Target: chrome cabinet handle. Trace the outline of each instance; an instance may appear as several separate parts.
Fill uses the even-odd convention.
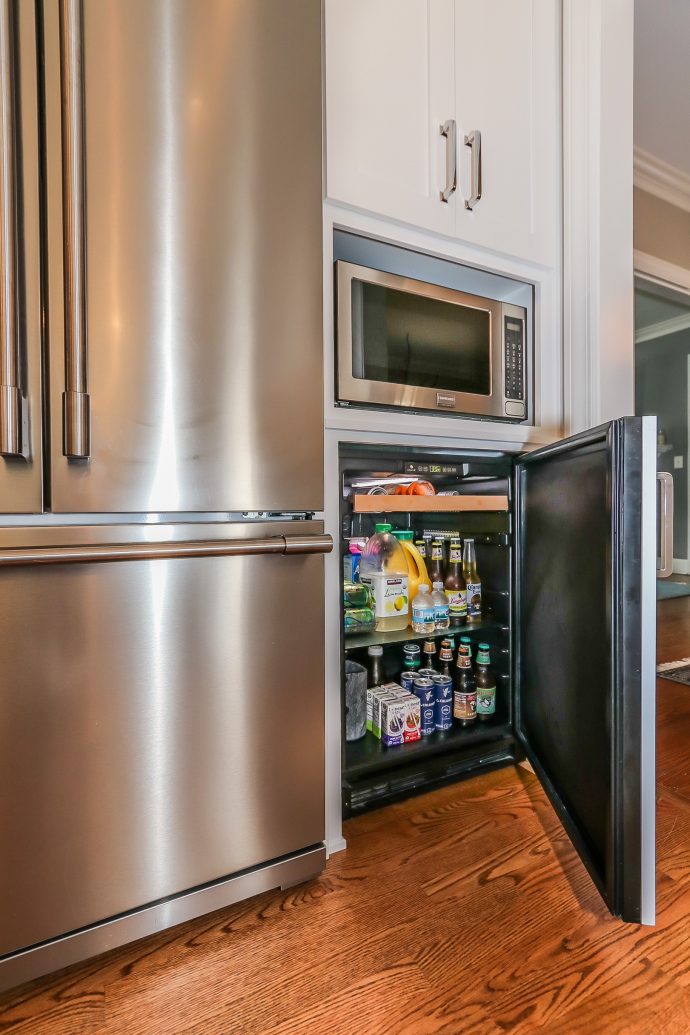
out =
[[[657,476],[661,489],[660,532],[660,546],[661,554],[657,568],[657,577],[662,578],[668,578],[673,572],[673,515],[674,511],[673,490],[673,482],[672,475],[667,472],[658,472]]]
[[[481,132],[477,130],[473,130],[464,137],[464,144],[471,149],[471,174],[470,197],[465,200],[465,208],[469,210],[473,210],[475,206],[481,199],[482,195]]]
[[[88,394],[85,241],[84,191],[85,169],[83,140],[84,128],[82,27],[82,0],[59,0],[62,123],[63,203],[63,257],[65,288],[65,390],[63,394],[63,454],[69,458],[88,458],[90,454],[90,400]]]
[[[444,189],[440,191],[440,200],[444,203],[448,203],[450,198],[457,188],[457,155],[456,124],[455,120],[451,119],[444,122],[440,127],[440,135],[446,138],[446,181]]]
[[[13,57],[12,14],[10,0],[0,0],[0,118],[1,122],[0,187],[0,456],[22,456],[22,402],[18,379],[19,373],[19,350],[16,305],[16,258],[15,123],[13,104]]]
[[[8,548],[0,550],[0,567],[9,566],[58,564],[221,556],[240,556],[264,554],[324,554],[333,551],[333,541],[331,535],[279,535],[263,538],[248,539],[166,542],[146,542],[22,548]]]

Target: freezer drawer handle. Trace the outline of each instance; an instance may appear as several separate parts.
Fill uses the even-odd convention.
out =
[[[19,366],[19,351],[16,306],[16,259],[15,124],[13,105],[13,59],[12,14],[10,0],[0,0],[0,115],[1,121],[0,190],[0,322],[0,454],[4,456],[22,456],[22,399],[18,382]]]
[[[661,491],[660,524],[660,537],[661,555],[657,569],[657,575],[660,579],[669,577],[673,571],[673,513],[674,509],[673,490],[673,478],[669,472],[658,472],[657,477],[660,483]]]
[[[110,561],[145,560],[222,556],[238,556],[268,554],[321,554],[330,552],[334,546],[330,535],[314,535],[286,536],[278,535],[270,537],[251,539],[137,543],[100,545],[82,545],[58,547],[9,548],[0,550],[0,566],[105,562]]]
[[[59,0],[62,122],[63,200],[63,260],[65,287],[65,390],[63,394],[63,453],[67,458],[84,459],[90,456],[90,402],[88,390],[86,287],[86,253],[84,207],[85,166],[83,141],[84,125],[82,28],[83,17],[81,0]]]

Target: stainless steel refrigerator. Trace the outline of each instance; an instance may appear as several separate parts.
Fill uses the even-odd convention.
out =
[[[0,0],[1,245],[0,563],[0,988],[14,984],[264,889],[305,879],[324,863],[323,555],[332,545],[323,533],[321,33],[321,0],[15,0]]]

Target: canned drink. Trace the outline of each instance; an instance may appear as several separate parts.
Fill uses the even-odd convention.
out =
[[[419,698],[420,704],[420,732],[422,737],[427,736],[435,732],[436,727],[435,720],[435,687],[432,679],[423,675],[415,680],[414,693]]]
[[[401,673],[400,680],[400,684],[404,690],[414,693],[414,684],[417,678],[419,678],[416,672],[408,670],[406,670]]]
[[[432,677],[434,689],[435,705],[435,725],[437,730],[446,730],[452,728],[453,690],[453,682],[451,677],[440,675],[436,675]]]
[[[421,647],[417,644],[406,644],[403,649],[403,664],[405,670],[416,671],[420,668],[421,662]]]
[[[422,692],[426,692],[428,690],[434,692],[434,686],[432,678],[425,674],[417,676],[414,682],[412,692],[417,696],[421,698]]]

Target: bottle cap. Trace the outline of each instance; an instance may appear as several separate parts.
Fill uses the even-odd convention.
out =
[[[430,588],[429,584],[425,582],[422,582],[418,584],[418,591],[420,591],[429,592]]]
[[[368,654],[371,656],[382,656],[383,652],[383,647],[380,645],[373,645],[368,648]]]
[[[460,637],[460,643],[464,643],[471,644],[471,639],[469,636],[465,635]]]
[[[411,643],[413,644],[406,644],[403,649],[404,654],[409,655],[416,655],[421,653],[421,650],[418,644]]]
[[[411,530],[393,530],[393,534],[398,540],[403,541],[413,541],[414,537],[414,532]]]
[[[433,590],[436,590],[443,591],[443,583],[438,581],[437,581],[433,583]]]
[[[388,523],[377,523],[375,526],[376,533],[383,533],[390,532],[392,526]]]

